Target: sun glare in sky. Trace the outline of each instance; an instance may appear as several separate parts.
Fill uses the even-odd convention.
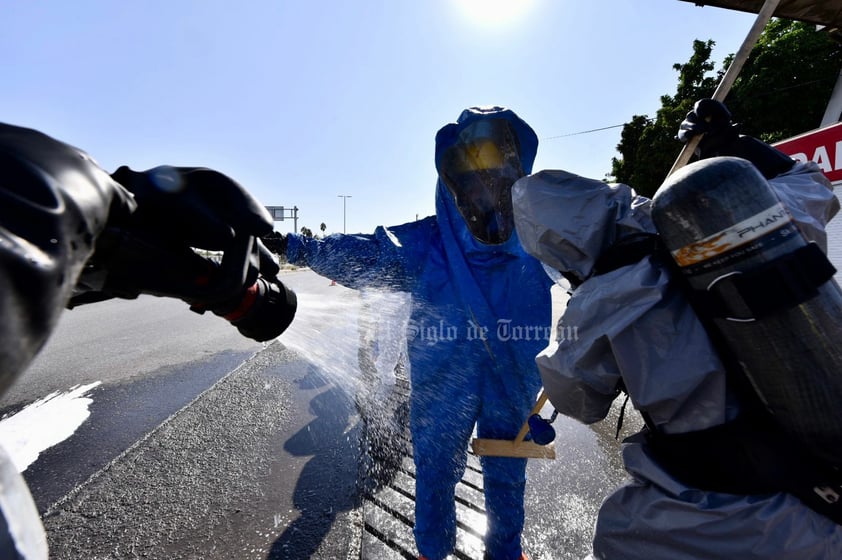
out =
[[[465,17],[472,22],[481,26],[496,26],[514,22],[529,11],[535,0],[455,0]]]

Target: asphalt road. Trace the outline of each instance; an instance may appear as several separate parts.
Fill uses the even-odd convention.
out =
[[[369,475],[370,458],[363,457],[365,425],[358,416],[356,398],[373,397],[370,379],[361,384],[359,351],[362,332],[378,322],[379,337],[401,337],[401,326],[384,321],[401,303],[390,299],[369,300],[306,270],[283,275],[282,279],[299,294],[299,312],[292,327],[270,346],[249,342],[219,318],[194,315],[179,302],[152,298],[136,302],[106,302],[68,312],[49,344],[24,378],[0,403],[10,413],[52,392],[99,380],[102,384],[91,390],[90,417],[70,438],[47,450],[24,472],[43,515],[53,558],[267,559],[412,558],[411,525],[399,516],[411,491],[411,461],[404,460],[394,491],[367,501],[360,493],[359,481]],[[555,423],[557,460],[530,460],[524,544],[534,560],[580,559],[589,551],[590,533],[601,498],[623,478],[612,421],[590,428],[560,417]],[[481,535],[482,519],[471,530]],[[626,433],[635,425],[627,419]]]
[[[267,346],[245,338],[227,322],[211,314],[200,315],[190,311],[185,303],[173,299],[142,296],[136,300],[113,300],[79,307],[65,312],[51,338],[24,374],[0,399],[0,417],[9,416],[34,403],[40,404],[51,395],[62,394],[77,386],[99,383],[85,395],[91,399],[90,416],[69,438],[43,451],[23,473],[41,513],[196,398],[201,393]],[[284,274],[284,281],[300,293],[304,302],[326,292],[330,282],[308,271]],[[48,422],[62,422],[63,418],[50,418]]]
[[[35,400],[56,390],[63,390],[74,385],[100,381],[107,385],[119,383],[153,375],[161,370],[208,359],[221,352],[253,353],[262,348],[261,344],[245,338],[223,320],[210,314],[200,315],[189,311],[187,304],[168,298],[142,296],[135,300],[115,299],[79,307],[63,312],[55,331],[24,374],[0,399],[0,408]]]
[[[43,350],[20,379],[3,397],[0,406],[4,415],[16,412],[25,406],[53,394],[61,394],[78,385],[101,383],[88,392],[90,417],[70,438],[44,451],[24,473],[40,511],[44,510],[217,381],[262,348],[261,344],[246,339],[222,319],[191,313],[183,302],[146,296],[135,301],[115,300],[78,308],[64,313],[57,329]],[[61,417],[48,421],[61,422]]]
[[[229,374],[48,509],[43,516],[53,559],[105,558],[196,559],[269,559],[346,558],[348,545],[352,540],[359,458],[358,423],[352,402],[306,361],[277,341]]]

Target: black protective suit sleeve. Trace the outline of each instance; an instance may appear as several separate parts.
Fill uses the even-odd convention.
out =
[[[81,269],[92,253],[97,237],[111,218],[129,215],[136,208],[133,196],[102,169],[84,152],[37,131],[0,123],[0,342],[0,394],[5,390],[44,344],[72,293]]]

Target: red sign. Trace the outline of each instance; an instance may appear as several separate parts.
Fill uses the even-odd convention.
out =
[[[811,160],[816,162],[831,182],[842,181],[842,121],[832,125],[803,134],[774,144],[775,147],[797,160],[805,162]]]

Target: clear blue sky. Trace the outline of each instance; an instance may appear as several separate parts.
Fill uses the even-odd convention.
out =
[[[242,183],[265,205],[299,206],[299,225],[317,231],[323,221],[329,233],[343,231],[343,195],[347,195],[347,233],[374,231],[375,226],[399,224],[434,213],[433,136],[442,125],[454,121],[465,106],[497,104],[512,108],[537,131],[540,142],[535,169],[560,168],[599,179],[609,171],[621,128],[586,134],[566,135],[626,123],[635,114],[655,115],[661,94],[674,94],[677,74],[671,66],[688,61],[693,39],[715,40],[714,60],[718,66],[727,54],[737,52],[756,16],[674,0],[340,0],[273,1],[161,0],[122,2],[89,0],[22,2],[0,1],[0,69],[0,120],[39,129],[88,151],[109,172],[124,164],[139,170],[162,164],[207,166],[220,170]],[[501,21],[481,14],[479,4],[496,13],[515,10]],[[292,221],[276,222],[277,231],[292,231]]]

